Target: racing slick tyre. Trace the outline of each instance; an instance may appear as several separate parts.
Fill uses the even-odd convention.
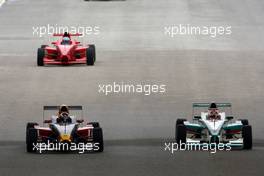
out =
[[[100,127],[100,126],[99,122],[89,122],[88,124],[92,125],[95,129],[96,128]]]
[[[186,126],[182,124],[178,124],[180,125],[176,125],[175,135],[176,141],[179,145],[181,141],[181,143],[186,143]]]
[[[38,66],[44,66],[44,62],[45,50],[42,48],[38,48],[37,63]]]
[[[246,125],[242,127],[242,131],[243,143],[243,148],[248,150],[251,149],[252,149],[252,127],[250,125]]]
[[[94,58],[93,49],[94,48],[90,47],[86,49],[86,61],[87,65],[94,65],[95,59]]]
[[[186,119],[180,119],[180,118],[176,120],[176,126],[180,124],[184,124],[184,121],[186,121]]]
[[[94,63],[96,60],[96,50],[95,45],[92,44],[88,46],[92,49],[92,51],[94,59]]]
[[[249,125],[249,123],[247,119],[240,119],[242,124],[244,125],[242,126]]]
[[[34,146],[33,144],[36,144],[37,142],[38,137],[37,130],[38,129],[30,128],[28,130],[27,128],[26,136],[26,140],[27,152],[33,153],[31,152],[37,152],[33,150]]]
[[[104,148],[103,135],[103,133],[102,128],[98,127],[97,127],[93,129],[93,139],[94,143],[98,143],[97,144],[98,149],[94,149],[94,152],[103,152]]]

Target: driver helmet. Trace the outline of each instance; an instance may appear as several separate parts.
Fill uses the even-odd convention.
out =
[[[70,38],[66,36],[64,38],[63,36],[62,43],[67,44],[71,43],[70,42]]]
[[[59,109],[59,114],[63,113],[64,112],[69,113],[69,109],[67,105],[63,104],[62,104]]]
[[[208,112],[209,116],[209,118],[217,118],[218,116],[218,108],[216,104],[217,103],[211,103],[208,110],[209,114]]]
[[[216,102],[215,104],[214,102],[210,104],[209,109],[217,109],[217,107]]]

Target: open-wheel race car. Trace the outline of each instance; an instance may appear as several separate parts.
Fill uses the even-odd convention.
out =
[[[194,144],[201,144],[208,143],[206,144],[214,143],[218,143],[229,144],[229,146],[233,148],[246,149],[252,149],[252,128],[247,119],[240,119],[234,120],[232,113],[232,108],[231,103],[193,103],[192,121],[190,122],[185,119],[177,119],[176,121],[175,138],[177,143]]]
[[[83,45],[78,41],[71,38],[75,36],[80,36],[83,34],[71,34],[66,32],[63,34],[53,34],[54,37],[60,37],[62,38],[52,43],[51,42],[52,46],[46,45],[42,45],[39,49],[38,47],[37,58],[37,64],[38,66],[42,66],[50,64],[62,65],[81,64],[94,65],[94,64],[96,60],[96,54],[95,45],[91,44],[90,44],[86,46]]]
[[[84,121],[83,118],[77,119],[75,115],[69,113],[73,111],[81,113],[81,117],[83,115],[82,106],[69,106],[63,105],[61,106],[43,106],[43,123],[48,124],[45,126],[41,126],[37,123],[33,122],[27,123],[26,130],[26,146],[27,152],[38,152],[37,149],[41,146],[35,147],[39,144],[53,145],[53,148],[57,144],[68,144],[67,148],[62,149],[69,151],[70,149],[70,145],[72,144],[76,145],[80,144],[84,145],[89,144],[90,148],[86,150],[90,150],[94,152],[102,152],[104,149],[103,132],[98,122],[90,122],[85,125],[81,125]],[[44,119],[45,113],[47,111],[52,112],[51,118],[47,119]],[[57,113],[53,113],[54,111],[58,111]],[[57,151],[61,149],[56,148]],[[49,146],[45,147],[48,148]]]

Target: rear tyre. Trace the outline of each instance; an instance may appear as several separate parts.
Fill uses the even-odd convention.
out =
[[[27,152],[33,153],[31,152],[36,152],[36,150],[34,150],[34,144],[38,143],[37,142],[38,135],[37,133],[37,129],[31,128],[30,127],[27,131],[26,136],[26,142]]]
[[[95,129],[96,128],[100,127],[100,126],[99,122],[89,122],[88,124],[92,125]]]
[[[42,48],[38,48],[37,63],[38,66],[44,66],[44,62],[45,50]]]
[[[94,152],[103,152],[104,148],[103,135],[103,133],[102,128],[98,127],[96,128],[94,128],[93,131],[93,135],[94,145],[96,145],[96,149],[94,146]]]
[[[87,65],[94,65],[95,59],[94,61],[93,49],[94,48],[90,47],[86,49],[86,61]]]
[[[243,144],[243,148],[248,150],[251,149],[252,149],[252,127],[250,125],[247,125],[243,126],[242,130]]]
[[[176,125],[175,135],[176,141],[179,145],[181,141],[181,143],[186,143],[186,126],[182,124],[178,124],[180,125]]]

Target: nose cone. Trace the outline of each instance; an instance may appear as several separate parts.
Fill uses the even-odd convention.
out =
[[[209,130],[212,135],[218,135],[220,132],[224,123],[224,120],[214,120],[212,121],[205,121],[205,123]]]
[[[60,53],[60,58],[61,62],[66,63],[70,60],[71,60],[71,53],[73,46],[74,45],[60,45],[59,44],[58,49]]]
[[[71,47],[71,46],[66,45],[62,45],[61,49],[60,47],[61,54],[65,56],[66,55],[68,55],[69,51],[70,53]]]

